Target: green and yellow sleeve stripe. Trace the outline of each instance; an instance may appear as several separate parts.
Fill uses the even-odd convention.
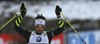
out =
[[[59,28],[62,28],[64,24],[65,23],[61,20],[58,21],[59,25]]]
[[[22,16],[21,14],[15,22],[15,23],[19,28],[21,21],[22,20],[23,20]]]

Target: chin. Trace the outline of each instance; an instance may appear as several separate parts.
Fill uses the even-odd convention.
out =
[[[42,33],[43,32],[39,30],[38,33]]]

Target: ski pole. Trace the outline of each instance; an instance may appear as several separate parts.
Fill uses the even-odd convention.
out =
[[[17,16],[19,16],[20,12],[17,13],[19,14],[14,13],[17,14],[6,23],[1,27],[0,26],[0,31],[2,29],[7,25]]]
[[[66,21],[71,27],[75,32],[81,39],[85,44],[86,44],[86,43],[79,34],[75,29],[65,17],[62,13],[61,11],[60,13]],[[64,26],[64,28],[65,28],[65,27]]]

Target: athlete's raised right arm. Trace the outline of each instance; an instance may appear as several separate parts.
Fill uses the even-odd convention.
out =
[[[22,36],[27,40],[28,40],[31,33],[32,32],[30,32],[27,30],[22,29],[20,26],[21,22],[22,22],[23,18],[25,15],[27,11],[24,4],[23,2],[20,8],[20,12],[17,14],[21,13],[18,17],[16,21],[15,20],[15,24],[13,28]]]

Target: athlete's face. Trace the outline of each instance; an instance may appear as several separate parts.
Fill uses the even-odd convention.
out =
[[[36,24],[38,25],[35,25],[36,30],[38,33],[42,33],[44,29],[45,26],[41,24]]]

